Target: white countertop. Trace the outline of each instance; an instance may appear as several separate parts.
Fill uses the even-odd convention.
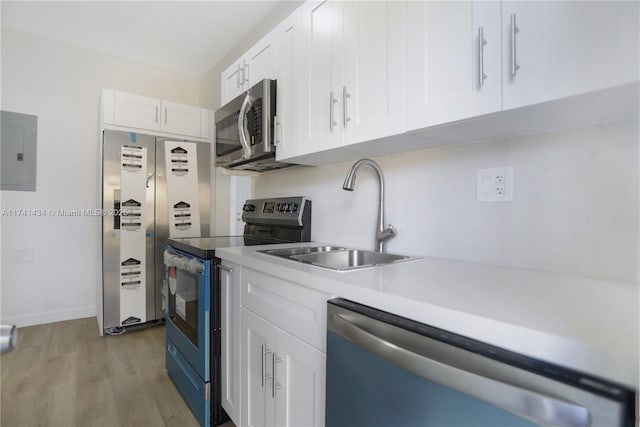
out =
[[[310,243],[226,248],[215,250],[218,257],[283,279],[402,316],[536,358],[589,373],[638,389],[639,373],[639,287],[633,283],[598,280],[573,276],[432,258],[340,273],[255,252],[263,249],[303,246],[321,246],[325,243]]]

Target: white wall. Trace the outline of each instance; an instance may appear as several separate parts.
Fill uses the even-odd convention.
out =
[[[195,105],[199,104],[199,80],[194,78],[142,65],[3,28],[1,45],[2,75],[1,109],[38,116],[37,192],[2,191],[2,209],[23,208],[77,209],[100,207],[99,180],[97,168],[100,91],[104,87]],[[99,218],[83,217],[6,217],[2,218],[2,256],[1,319],[3,323],[14,323],[21,326],[95,315],[95,299],[100,255],[98,251]],[[16,257],[20,255],[34,258],[29,262],[21,262]]]
[[[386,180],[387,220],[397,228],[399,235],[388,243],[388,251],[566,273],[600,278],[638,282],[639,189],[638,184],[638,122],[616,123],[500,141],[427,150],[376,159],[382,167]],[[316,241],[373,248],[377,206],[377,182],[368,168],[359,170],[355,192],[342,191],[341,186],[351,163],[339,165],[315,168],[303,167],[270,172],[254,179],[254,196],[260,197],[304,195],[313,199],[312,239]],[[481,203],[476,201],[476,169],[513,165],[514,183],[514,201],[506,203]]]

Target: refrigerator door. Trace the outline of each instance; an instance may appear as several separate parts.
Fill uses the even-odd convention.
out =
[[[155,262],[154,247],[155,187],[153,177],[155,170],[155,137],[134,133],[106,130],[103,134],[103,145],[102,207],[105,211],[102,220],[102,258],[103,284],[103,330],[107,331],[111,328],[124,326],[121,316],[121,256],[120,252],[121,228],[123,217],[113,214],[121,209],[121,184],[122,164],[121,160],[122,148],[126,146],[146,148],[146,174],[144,207],[145,217],[143,227],[145,234],[145,264],[142,268],[146,285],[146,315],[141,322],[157,319],[153,302],[155,277],[154,266]]]
[[[210,235],[210,187],[211,144],[202,142],[193,142],[185,141],[174,138],[165,138],[157,137],[156,142],[156,167],[155,184],[156,188],[155,245],[155,257],[157,261],[155,268],[156,281],[154,289],[155,294],[154,307],[158,318],[164,318],[166,309],[166,287],[165,268],[163,260],[164,249],[167,244],[167,239],[174,236],[170,236],[168,196],[167,183],[166,150],[166,141],[181,141],[196,148],[198,174],[197,179],[199,201],[200,225],[199,233],[195,231],[191,237],[204,237]]]

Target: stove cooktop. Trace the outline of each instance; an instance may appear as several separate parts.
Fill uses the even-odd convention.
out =
[[[286,241],[274,239],[248,236],[209,236],[211,237],[189,238],[176,238],[168,239],[167,243],[172,247],[200,258],[207,259],[215,258],[215,248],[231,247],[250,246],[271,244],[284,243],[290,243],[290,241]]]

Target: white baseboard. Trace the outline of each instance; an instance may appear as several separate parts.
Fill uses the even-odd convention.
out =
[[[20,327],[30,326],[56,322],[96,316],[96,306],[83,306],[69,309],[27,314],[23,315],[6,317],[2,317],[2,324],[11,324]]]

